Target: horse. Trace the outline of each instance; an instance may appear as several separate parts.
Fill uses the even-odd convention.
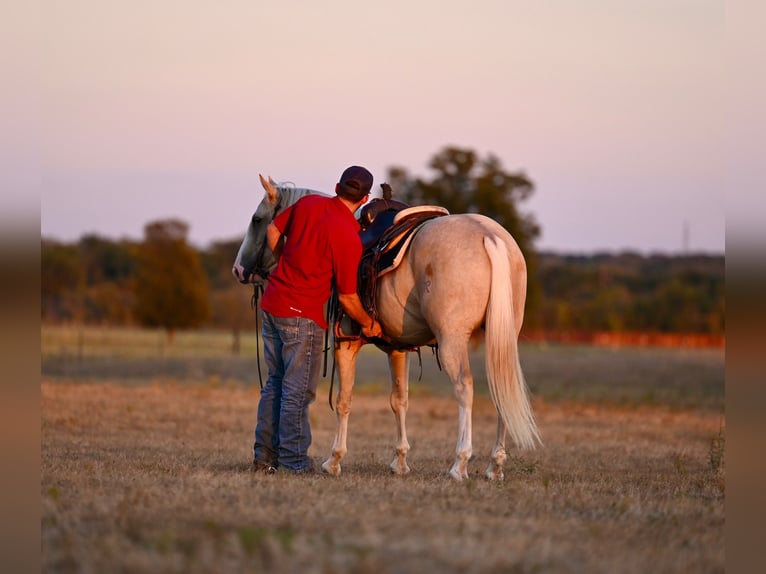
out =
[[[408,406],[409,361],[407,348],[435,344],[440,364],[452,382],[458,405],[458,433],[454,461],[448,474],[458,482],[468,478],[468,463],[472,456],[472,413],[474,382],[469,362],[468,347],[472,333],[483,328],[485,332],[485,363],[490,395],[498,414],[495,442],[484,474],[488,480],[503,481],[507,433],[519,448],[531,449],[542,443],[530,402],[519,359],[518,339],[524,316],[527,273],[526,263],[518,244],[502,226],[490,218],[479,214],[450,214],[428,220],[417,230],[399,266],[378,278],[375,297],[379,321],[387,338],[395,344],[385,347],[391,378],[390,406],[395,416],[397,433],[396,454],[389,467],[396,476],[410,473],[407,457],[410,449],[405,423]],[[262,284],[277,264],[266,243],[266,228],[277,214],[313,190],[282,185],[260,176],[265,193],[251,220],[233,266],[233,274],[240,282]],[[367,341],[361,338],[334,342],[335,363],[340,377],[336,400],[336,429],[330,455],[322,465],[323,472],[336,477],[341,474],[341,461],[347,452],[348,423],[358,353]]]

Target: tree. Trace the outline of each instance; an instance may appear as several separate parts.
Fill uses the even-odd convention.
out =
[[[412,179],[403,167],[389,167],[388,176],[397,198],[413,205],[435,204],[445,207],[452,213],[481,213],[497,221],[516,239],[525,255],[533,250],[532,242],[540,235],[540,228],[532,215],[519,213],[518,203],[527,199],[534,192],[534,183],[523,173],[509,173],[504,170],[499,159],[490,153],[486,159],[480,159],[474,151],[455,147],[446,147],[431,159],[429,166],[435,173],[435,177],[430,181],[420,178]]]
[[[138,247],[135,283],[135,314],[139,322],[145,326],[162,327],[166,330],[169,343],[172,343],[176,329],[198,327],[210,316],[209,286],[197,251],[186,243],[188,224],[176,219],[153,221],[146,225],[144,242]]]
[[[136,243],[125,240],[116,242],[93,234],[85,234],[78,242],[81,264],[85,279],[85,286],[83,294],[83,320],[88,323],[127,325],[133,321],[133,290],[132,286],[136,265]]]
[[[41,310],[43,318],[55,320],[74,320],[78,312],[78,293],[84,283],[84,278],[78,246],[66,245],[53,241],[43,239],[41,243]]]
[[[125,240],[117,242],[92,234],[88,234],[81,237],[79,242],[80,256],[86,275],[86,284],[93,285],[104,282],[121,282],[131,277],[135,271],[134,244]]]
[[[539,257],[538,283],[542,286],[541,327],[547,330],[580,331],[627,331],[723,334],[725,327],[725,261],[723,256],[693,256],[673,257],[658,255],[646,257],[633,253],[613,255],[604,253],[588,256],[541,253]]]
[[[240,353],[241,329],[255,326],[254,312],[243,313],[243,309],[248,309],[252,292],[235,282],[231,271],[232,265],[241,243],[241,239],[224,241],[217,241],[212,243],[209,248],[201,253],[202,264],[209,279],[213,292],[212,298],[213,310],[211,318],[214,325],[227,327],[231,329],[232,337],[232,351],[235,355]]]
[[[533,323],[536,319],[535,309],[539,299],[539,288],[536,282],[536,255],[533,243],[540,234],[540,228],[533,216],[519,212],[518,204],[527,199],[534,192],[534,184],[523,172],[509,173],[504,170],[499,159],[490,153],[484,160],[472,150],[449,146],[436,154],[429,163],[429,167],[436,173],[432,180],[411,177],[405,168],[395,166],[388,169],[388,182],[394,190],[395,198],[413,205],[439,205],[448,209],[452,213],[481,213],[500,223],[516,240],[524,255],[528,268],[528,280],[527,315],[528,323]]]
[[[241,236],[240,238],[221,241],[215,241],[210,244],[208,248],[204,250],[200,253],[202,265],[210,282],[212,290],[227,289],[233,282],[232,265],[237,255],[242,240]]]

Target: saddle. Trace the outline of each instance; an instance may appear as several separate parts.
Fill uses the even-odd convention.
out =
[[[445,208],[437,206],[414,206],[395,211],[387,210],[378,215],[371,226],[360,233],[363,245],[363,253],[360,265],[359,279],[366,280],[366,275],[362,274],[365,262],[373,264],[374,270],[372,276],[373,280],[395,269],[403,259],[410,242],[420,228],[425,222],[450,213]],[[367,292],[365,281],[358,284],[358,291]],[[380,225],[375,225],[380,220]]]
[[[409,206],[401,202],[376,198],[369,202],[361,212],[359,220],[362,227],[359,238],[362,240],[363,252],[358,269],[357,290],[365,310],[373,317],[378,318],[377,310],[375,305],[377,280],[382,276],[392,271],[401,263],[411,241],[423,225],[429,220],[449,214],[448,210],[439,206]],[[335,334],[336,340],[361,337],[361,327],[346,314],[341,312],[335,324]]]

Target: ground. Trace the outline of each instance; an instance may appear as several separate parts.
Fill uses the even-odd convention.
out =
[[[392,477],[387,468],[394,455],[395,426],[386,395],[380,389],[360,390],[353,399],[348,445],[342,476],[263,476],[250,473],[252,435],[259,387],[215,380],[184,385],[171,381],[128,386],[120,379],[85,382],[44,376],[41,386],[42,463],[41,474],[43,572],[226,572],[249,571],[292,572],[723,572],[724,566],[725,420],[718,409],[663,405],[650,401],[622,405],[593,401],[535,399],[533,404],[545,446],[533,451],[511,450],[504,483],[491,483],[481,478],[494,440],[495,414],[487,396],[478,395],[474,412],[474,453],[470,480],[458,484],[447,476],[456,445],[457,405],[451,397],[412,392],[409,419],[411,475]],[[311,413],[315,441],[310,452],[317,465],[330,453],[335,420],[321,391]]]

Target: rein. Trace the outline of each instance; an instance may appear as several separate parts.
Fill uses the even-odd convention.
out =
[[[324,360],[323,373],[322,377],[327,377],[327,361],[329,349],[329,337],[330,329],[335,327],[335,323],[339,316],[338,314],[340,307],[335,289],[334,288],[327,305],[327,327],[325,331]],[[333,352],[333,357],[332,368],[330,378],[330,385],[328,393],[328,400],[331,411],[335,411],[332,398],[336,366],[335,355]],[[334,335],[333,337],[333,346],[337,345]]]
[[[264,291],[263,281],[260,284],[253,283],[253,294],[251,298],[251,308],[254,312],[256,325],[256,355],[260,389],[263,390],[263,380],[261,368],[260,351],[260,347],[258,343],[258,334],[262,335],[259,323],[258,300],[259,302],[259,290],[262,297]],[[267,242],[265,238],[255,259],[257,265],[251,270],[245,270],[244,274],[246,278],[253,274],[259,275],[264,282],[268,278],[269,272],[261,267],[257,267],[259,263],[262,264],[264,254],[267,247]],[[282,205],[282,197],[281,193],[278,197],[274,210],[274,215],[271,220],[272,222],[281,209]]]
[[[262,284],[258,285],[253,283],[253,294],[251,298],[251,307],[254,311],[256,324],[256,335],[257,335],[260,331],[259,322],[258,303],[259,297],[259,289],[262,296],[264,289]],[[257,338],[256,336],[256,349],[257,364],[259,379],[259,384],[262,391],[263,388],[263,384],[261,368],[260,349]]]

